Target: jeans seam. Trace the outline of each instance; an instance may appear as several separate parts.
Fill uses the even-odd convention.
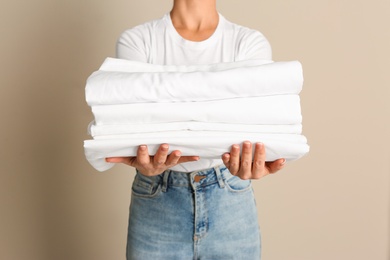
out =
[[[247,190],[251,190],[252,186],[252,185],[251,181],[248,186],[242,189],[235,189],[231,187],[227,181],[226,179],[225,184],[227,187],[228,191],[232,192],[233,193],[243,193],[249,191]]]

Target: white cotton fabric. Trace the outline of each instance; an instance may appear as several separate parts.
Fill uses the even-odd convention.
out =
[[[137,66],[138,62],[120,60],[119,62],[112,58],[105,61],[101,69],[95,72],[88,78],[86,88],[86,102],[91,106],[99,105],[153,102],[185,102],[204,101],[245,97],[254,97],[274,95],[299,94],[302,88],[303,77],[301,64],[297,61],[279,62],[272,62],[261,60],[253,60],[234,63],[222,63],[209,65],[178,66],[165,66],[152,64]],[[111,67],[120,67],[120,71],[112,71]]]
[[[273,96],[250,98],[242,98],[213,101],[193,102],[150,103],[142,103],[100,106],[92,106],[92,111],[95,117],[96,125],[115,124],[119,122],[123,124],[140,123],[147,123],[151,122],[158,123],[178,122],[185,121],[214,122],[223,122],[247,124],[296,124],[302,121],[300,105],[300,99],[298,95],[280,95]]]
[[[267,161],[283,158],[290,161],[298,159],[309,151],[306,138],[301,134],[302,120],[299,94],[303,83],[302,70],[299,62],[272,62],[261,60],[255,60],[207,65],[173,66],[156,65],[110,58],[106,60],[99,70],[89,77],[86,88],[86,99],[91,108],[95,118],[89,128],[94,140],[85,140],[84,145],[86,158],[98,171],[108,170],[113,164],[107,163],[104,158],[119,156],[135,156],[139,145],[146,144],[152,156],[161,143],[169,143],[170,151],[180,150],[183,155],[196,155],[209,162],[219,161],[222,154],[229,151],[232,144],[240,144],[245,140],[265,143]],[[183,169],[194,169],[200,165],[197,161],[180,164]]]
[[[264,133],[267,134],[271,133],[276,134],[300,134],[302,131],[302,124],[282,125],[255,125],[241,124],[221,123],[199,122],[193,121],[166,123],[153,123],[131,124],[103,125],[96,125],[94,120],[92,121],[88,128],[88,134],[89,134],[96,139],[106,139],[115,138],[126,134],[143,133],[154,133],[174,131],[205,131],[228,132]]]
[[[135,60],[141,62],[152,64],[171,65],[192,65],[217,63],[226,62],[235,62],[245,60],[261,59],[266,60],[272,60],[272,53],[270,43],[262,33],[256,30],[230,22],[223,15],[219,14],[219,19],[217,27],[212,35],[208,38],[204,40],[195,42],[184,38],[177,32],[171,20],[170,13],[166,13],[163,17],[141,24],[126,30],[121,34],[117,42],[116,57],[127,60]]]
[[[113,139],[91,140],[86,140],[84,144],[86,158],[97,170],[104,171],[112,167],[114,164],[105,162],[105,157],[126,156],[136,156],[139,144],[144,144],[148,145],[148,150],[150,154],[155,154],[160,144],[166,142],[170,144],[170,152],[176,150],[180,150],[183,155],[197,155],[202,158],[219,159],[221,155],[229,150],[232,144],[236,143],[238,144],[245,140],[253,142],[263,142],[266,149],[266,161],[272,161],[280,158],[284,158],[289,161],[298,159],[309,151],[306,138],[302,135],[296,134],[272,134],[250,133],[224,132],[194,131],[171,131],[173,132],[134,134]]]
[[[202,71],[206,72],[220,71],[243,67],[257,66],[267,64],[273,63],[273,60],[267,60],[259,59],[239,61],[207,64],[195,65],[165,65],[153,64],[136,61],[120,59],[113,58],[111,57],[107,57],[99,69],[100,71],[123,72],[189,72]]]

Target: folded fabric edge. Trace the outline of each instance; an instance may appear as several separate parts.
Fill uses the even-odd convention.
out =
[[[100,147],[93,148],[95,140],[84,140],[84,147],[85,155],[88,161],[96,170],[100,171],[104,171],[109,169],[116,164],[106,162],[105,158],[109,157],[124,156],[133,156],[136,154],[137,148],[136,146],[129,147],[125,146],[108,149],[112,151],[108,151],[102,152]],[[280,158],[285,158],[287,162],[298,160],[309,152],[310,146],[306,143],[301,144],[294,144],[295,148],[289,151],[280,152],[276,151],[279,148],[275,148],[273,144],[266,146],[267,161],[272,161],[276,160]],[[150,154],[155,154],[157,150],[159,145],[148,144]],[[221,148],[217,148],[218,154],[222,154],[228,150],[227,146]],[[179,150],[183,147],[179,146],[171,145],[169,153],[175,150]],[[210,159],[220,159],[220,156],[201,156],[201,158]],[[186,148],[189,150],[194,151],[198,149],[196,144]],[[189,153],[187,154],[183,152],[183,155],[196,155]]]
[[[179,71],[183,72],[206,71],[206,70],[215,71],[226,70],[242,66],[249,67],[254,66],[258,66],[273,63],[275,62],[273,60],[257,59],[239,61],[231,62],[223,62],[206,64],[198,65],[161,65],[129,60],[110,57],[107,57],[103,62],[99,68],[100,71],[108,71],[131,72],[146,72],[150,71],[161,72],[166,72]],[[297,59],[291,62],[299,62]]]
[[[103,73],[121,72],[114,70],[99,70],[92,73],[88,78],[86,84],[85,93],[87,104],[91,106],[99,104],[112,104],[112,102],[99,100],[99,98],[90,94],[91,89],[96,84],[95,80],[100,81],[102,80],[101,76],[98,76],[100,72]],[[295,82],[300,82],[294,93],[298,94],[302,91],[303,77],[302,64],[298,61],[281,61],[279,62],[271,62],[277,64],[275,63],[295,64],[294,66],[297,71],[293,77]],[[153,69],[148,69],[150,67],[157,66],[169,66],[167,65],[157,65],[137,62],[131,66],[136,67],[140,64],[141,69],[134,69],[137,71],[148,70],[145,72],[153,72]],[[246,66],[240,66],[234,63],[241,63],[239,62],[233,62],[236,66],[229,69],[241,69]],[[175,66],[170,66],[173,68],[171,72],[178,72],[182,73],[187,71],[182,71],[174,69]],[[201,70],[195,70],[192,72],[207,72],[207,69]],[[204,98],[197,100],[215,100],[208,98],[202,97]],[[273,66],[270,62],[265,64],[260,64],[265,66],[269,65]],[[166,72],[161,68],[156,72]],[[247,61],[241,61],[244,62],[253,62],[257,60],[249,60]],[[126,61],[126,60],[122,62],[133,62],[131,61]],[[217,69],[214,71],[224,71]],[[222,99],[228,98],[230,97],[222,97]],[[194,101],[198,99],[190,99]],[[278,93],[273,93],[272,95],[277,94]],[[121,103],[127,103],[122,101],[121,101]],[[246,67],[252,67],[251,65]],[[147,69],[142,69],[146,67]],[[209,70],[208,72],[213,72]],[[196,67],[198,66],[192,65]],[[136,101],[139,102],[140,100]],[[154,101],[155,100],[149,100]]]

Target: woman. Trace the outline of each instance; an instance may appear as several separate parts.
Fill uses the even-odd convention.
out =
[[[154,156],[149,155],[147,146],[141,144],[136,157],[123,157],[107,158],[107,162],[124,163],[136,168],[137,174],[134,180],[129,222],[127,249],[127,259],[260,259],[260,236],[255,202],[249,179],[258,179],[283,168],[285,160],[281,159],[271,162],[265,162],[265,152],[264,145],[260,143],[252,144],[246,140],[242,145],[241,157],[239,144],[233,144],[229,153],[223,154],[220,160],[203,159],[196,156],[181,156],[181,152],[177,150],[168,154],[169,144],[162,144]],[[165,65],[184,65],[205,64],[254,59],[264,59],[271,60],[271,49],[267,40],[260,32],[231,23],[218,13],[216,7],[216,0],[175,0],[171,12],[160,19],[142,24],[124,32],[118,40],[117,51],[118,58]],[[255,145],[255,151],[252,159],[252,145]]]

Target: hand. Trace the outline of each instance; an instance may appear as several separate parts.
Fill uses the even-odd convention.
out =
[[[240,159],[240,146],[236,144],[232,146],[230,153],[226,153],[222,155],[222,159],[225,165],[229,170],[232,174],[237,176],[244,180],[249,179],[258,179],[265,176],[276,172],[283,168],[285,163],[285,159],[279,159],[270,163],[265,161],[266,156],[264,144],[260,143],[255,143],[255,148],[253,162],[252,159],[252,143],[246,140],[243,144],[243,148]]]
[[[123,163],[136,168],[142,174],[148,176],[153,176],[158,175],[162,173],[166,170],[180,163],[200,160],[198,156],[181,156],[181,152],[178,150],[173,151],[170,155],[168,155],[169,145],[167,144],[162,144],[154,156],[149,156],[147,145],[142,145],[138,148],[136,157],[114,157],[106,158],[106,162],[117,163]]]

